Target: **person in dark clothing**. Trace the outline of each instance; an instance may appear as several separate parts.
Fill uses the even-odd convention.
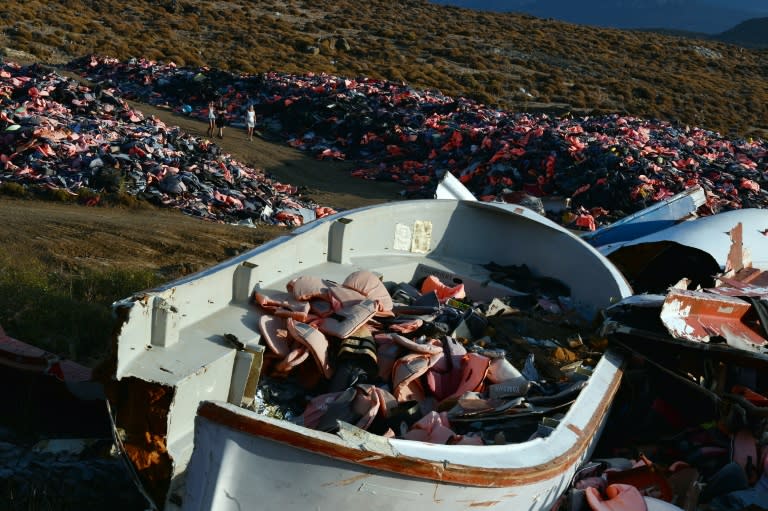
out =
[[[223,139],[223,130],[226,124],[226,118],[227,110],[222,99],[218,104],[216,112],[215,124],[218,129],[218,137]]]

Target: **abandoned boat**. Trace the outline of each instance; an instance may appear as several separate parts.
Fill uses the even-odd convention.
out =
[[[497,509],[549,509],[567,488],[576,469],[593,451],[621,380],[623,360],[621,352],[585,350],[587,333],[559,339],[553,329],[593,320],[603,308],[632,294],[621,273],[598,251],[562,227],[521,206],[457,200],[416,200],[367,207],[323,218],[205,271],[116,302],[116,362],[108,392],[121,444],[158,508],[191,510],[268,509],[296,510],[391,509],[401,504],[420,510]],[[302,341],[291,348],[276,337],[268,339],[268,303],[296,302],[284,294],[312,275],[334,289],[363,272],[374,273],[394,301],[393,309],[409,313],[408,320],[425,318],[425,311],[460,310],[461,323],[441,342],[385,334],[410,349],[404,377],[381,386],[346,384],[336,387],[366,389],[372,395],[397,396],[396,409],[405,403],[442,421],[429,433],[385,426],[374,433],[376,418],[358,420],[370,412],[332,416],[325,427],[312,426],[308,414],[266,413],[260,386],[279,368],[295,367],[327,387],[336,360],[322,334],[295,318],[307,311],[289,310],[288,332]],[[489,399],[482,380],[460,387],[477,376],[467,370],[447,390],[438,388],[443,374],[422,373],[451,348],[464,351],[456,360],[480,360],[483,376],[492,360],[507,364],[503,351],[483,349],[506,331],[510,345],[525,348],[525,363],[496,370],[498,396],[512,388],[502,371],[543,391],[544,360],[532,358],[551,348],[561,354],[578,345],[587,353],[551,369],[569,385],[553,384],[554,394],[517,392],[505,401]],[[492,302],[500,310],[492,328],[474,335],[466,325],[476,302]],[[530,288],[515,289],[518,277],[499,278],[500,273],[522,269],[540,284],[558,292],[532,297]],[[372,307],[359,323],[378,329],[393,322],[393,312]],[[328,338],[344,339],[347,316],[319,322]],[[444,289],[461,291],[437,302],[421,283],[431,277]],[[538,331],[529,324],[536,318],[515,314],[528,306],[544,319]],[[533,417],[533,425],[515,433],[512,423]],[[358,328],[352,338],[362,350],[367,339]],[[450,429],[457,430],[437,441],[431,433]],[[359,309],[373,300],[363,297],[352,304]],[[304,382],[303,392],[319,399]],[[312,311],[322,309],[316,300],[310,302]],[[415,301],[398,302],[406,294]]]
[[[744,417],[753,416],[764,418],[768,413],[768,401],[763,396],[768,393],[768,385],[762,377],[768,357],[768,241],[765,234],[768,212],[758,209],[742,209],[687,221],[631,241],[599,247],[643,293],[625,299],[606,309],[602,331],[614,344],[625,348],[706,396],[724,410],[735,406]]]

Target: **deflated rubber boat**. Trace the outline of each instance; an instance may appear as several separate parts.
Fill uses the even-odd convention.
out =
[[[277,509],[285,510],[392,509],[404,504],[411,509],[549,509],[566,489],[579,465],[590,457],[621,381],[623,358],[591,334],[590,323],[606,306],[631,294],[630,287],[615,267],[594,248],[551,221],[521,206],[441,199],[400,202],[358,209],[321,219],[210,269],[116,303],[116,362],[108,391],[119,438],[145,489],[159,508],[192,510]]]

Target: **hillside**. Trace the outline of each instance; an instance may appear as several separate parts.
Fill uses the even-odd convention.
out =
[[[768,49],[768,17],[764,17],[747,20],[730,29],[716,36],[717,40],[749,47]]]
[[[725,133],[766,135],[768,124],[768,53],[712,41],[581,26],[523,15],[483,12],[431,4],[422,0],[406,0],[393,9],[391,2],[376,0],[361,5],[347,2],[266,1],[226,0],[214,3],[191,0],[138,1],[134,2],[66,0],[32,2],[6,2],[0,8],[4,29],[0,35],[0,47],[26,52],[43,62],[62,63],[93,52],[123,59],[133,56],[173,61],[181,65],[203,65],[249,73],[271,70],[291,72],[326,72],[344,76],[365,76],[405,81],[419,88],[437,88],[447,95],[467,97],[515,111],[547,110],[562,113],[619,112],[701,126]]]
[[[435,3],[499,12],[515,12],[528,14],[542,18],[552,18],[572,23],[624,29],[649,29],[676,30],[709,34],[715,34],[730,28],[747,19],[767,15],[768,9],[759,2],[750,1],[720,0],[585,0],[578,2],[566,0],[435,0]]]

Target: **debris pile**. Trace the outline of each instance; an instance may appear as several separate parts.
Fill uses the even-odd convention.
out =
[[[0,499],[3,509],[100,509],[107,508],[127,511],[146,508],[146,502],[126,474],[125,462],[119,456],[110,454],[111,440],[70,438],[37,441],[30,446],[12,432],[0,427],[0,479],[3,487]]]
[[[296,187],[273,180],[261,170],[248,167],[221,152],[218,146],[208,140],[186,134],[177,127],[169,127],[156,118],[147,118],[132,108],[112,89],[99,86],[92,89],[36,65],[22,67],[7,63],[0,70],[0,185],[14,184],[62,193],[92,205],[98,202],[100,193],[125,193],[165,206],[177,208],[187,214],[218,222],[251,224],[257,222],[296,226],[333,211],[302,199]]]
[[[257,75],[237,76],[206,68],[192,69],[137,58],[126,62],[92,56],[73,61],[69,66],[92,80],[113,85],[122,95],[155,104],[163,104],[203,119],[208,98],[220,97],[228,104],[232,122],[241,122],[246,104],[254,105],[264,132],[321,158],[352,159],[360,165],[352,174],[360,178],[401,182],[408,196],[432,197],[439,180],[450,171],[479,199],[516,202],[521,195],[569,200],[554,219],[563,224],[591,231],[698,184],[707,191],[707,202],[700,210],[706,214],[735,209],[767,206],[768,141],[739,138],[730,139],[709,130],[667,122],[616,115],[576,118],[558,118],[493,109],[464,98],[451,98],[433,90],[419,90],[401,83],[359,77],[354,79],[322,74],[294,75],[274,72]]]
[[[768,243],[763,232],[768,216],[759,210],[742,210],[688,221],[628,243],[608,255],[624,263],[626,272],[646,292],[623,299],[605,310],[601,332],[611,344],[633,354],[622,385],[624,393],[615,400],[613,413],[593,459],[581,467],[562,502],[562,509],[692,509],[728,511],[768,508],[768,438],[766,434],[768,411],[768,383],[763,375],[768,358],[768,316],[766,306],[768,275],[764,272]]]
[[[107,507],[117,510],[140,510],[145,503],[129,474],[125,459],[114,446],[111,425],[101,386],[92,380],[93,370],[8,336],[0,325],[0,385],[5,389],[0,404],[4,412],[0,422],[0,509],[101,509]]]
[[[583,388],[601,352],[584,344],[590,329],[568,309],[569,289],[557,281],[533,277],[525,266],[505,267],[489,264],[499,282],[514,283],[519,291],[515,297],[505,296],[499,286],[499,295],[488,302],[477,303],[466,297],[463,283],[449,286],[425,269],[418,282],[385,285],[378,276],[367,270],[353,272],[340,284],[310,275],[290,280],[285,293],[267,295],[257,289],[252,297],[262,314],[258,326],[267,347],[259,397],[253,405],[258,411],[324,431],[337,431],[341,421],[384,436],[446,444],[502,444],[547,435]],[[546,415],[548,424],[539,424]]]

